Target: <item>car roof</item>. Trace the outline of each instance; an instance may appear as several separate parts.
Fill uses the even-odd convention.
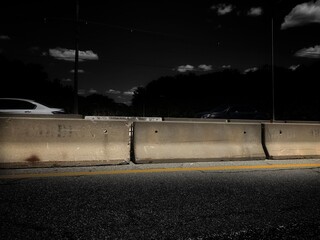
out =
[[[36,102],[34,100],[22,98],[0,98],[0,100],[18,100],[23,101]]]
[[[36,105],[37,107],[37,109],[52,109],[52,108],[47,106],[35,101],[30,99],[20,98],[0,98],[0,100],[15,100],[28,102]]]
[[[0,98],[0,102],[2,100],[11,100],[16,101],[14,100],[20,101],[29,102],[29,103],[34,105],[36,106],[35,109],[37,110],[54,111],[60,111],[64,112],[65,110],[62,108],[53,108],[38,102],[30,99],[22,98],[10,98],[6,97],[8,98]]]

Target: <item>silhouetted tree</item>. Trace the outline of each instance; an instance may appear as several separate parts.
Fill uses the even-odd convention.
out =
[[[107,96],[105,96],[98,94],[93,94],[86,97],[80,97],[79,100],[79,113],[83,115],[105,116],[110,116],[127,115],[131,112],[128,106],[124,104],[118,103],[117,103],[112,99]]]

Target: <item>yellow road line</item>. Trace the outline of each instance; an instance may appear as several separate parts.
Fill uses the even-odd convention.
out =
[[[174,168],[162,168],[140,169],[116,170],[99,171],[87,172],[72,172],[38,173],[20,174],[4,175],[0,176],[0,179],[14,179],[29,178],[52,177],[57,177],[80,176],[108,175],[128,174],[147,173],[183,172],[198,171],[224,171],[245,170],[278,169],[285,169],[308,168],[320,168],[320,163],[309,164],[311,163],[307,163],[305,164],[276,164],[266,165],[232,166],[218,166],[200,167],[180,168],[182,167]]]

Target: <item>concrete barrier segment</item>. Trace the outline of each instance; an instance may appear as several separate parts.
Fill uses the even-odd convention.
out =
[[[311,158],[320,158],[320,124],[294,123],[270,123],[265,125],[265,141],[266,147],[271,159],[288,159]]]
[[[237,160],[253,160],[265,159],[265,155],[261,142],[261,129],[260,124],[226,123],[210,123],[188,122],[134,122],[134,153],[135,157],[134,161],[138,163],[175,162]]]
[[[130,139],[129,135],[130,125],[125,121],[95,121],[80,119],[45,119],[15,118],[0,118],[0,167],[43,166],[76,165],[115,164],[120,164],[129,163],[130,159]]]

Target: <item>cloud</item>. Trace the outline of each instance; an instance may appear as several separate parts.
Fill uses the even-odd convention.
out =
[[[84,73],[85,71],[81,69],[78,69],[78,73]],[[69,73],[74,73],[74,69],[73,69],[69,71],[71,72]]]
[[[9,36],[5,35],[0,35],[0,40],[10,40],[11,38]]]
[[[252,7],[247,13],[248,16],[253,16],[253,17],[262,15],[263,11],[261,7]]]
[[[108,94],[112,94],[116,95],[121,94],[121,91],[116,90],[112,89],[110,89],[105,92]]]
[[[225,69],[230,69],[231,67],[231,65],[223,65],[222,68]]]
[[[54,58],[59,60],[70,61],[75,61],[75,51],[76,50],[57,47],[58,48],[53,49],[49,49],[49,55]],[[79,61],[96,60],[100,59],[99,58],[98,55],[91,50],[88,50],[84,51],[79,51]]]
[[[91,89],[87,92],[90,94],[95,94],[99,92],[95,89],[91,88],[90,88]]]
[[[202,64],[201,64],[197,67],[195,67],[191,65],[187,64],[188,65],[183,65],[179,66],[176,68],[174,68],[174,70],[180,72],[180,73],[193,72],[197,71],[202,72],[211,71],[212,69],[212,65]]]
[[[78,95],[84,96],[86,93],[87,92],[83,89],[78,89]]]
[[[230,4],[226,5],[228,4],[219,4],[217,5],[213,5],[211,8],[211,9],[216,11],[218,15],[225,15],[230,13],[234,10],[234,6]]]
[[[304,48],[300,50],[298,50],[295,54],[296,57],[314,58],[318,59],[319,57],[320,59],[320,45],[316,45],[316,46],[308,48]]]
[[[139,88],[136,87],[131,88],[130,90],[123,92],[123,95],[128,96],[133,96],[135,91]]]
[[[212,65],[211,65],[202,64],[198,66],[198,69],[201,71],[211,71],[212,69]]]
[[[251,67],[253,68],[249,68],[243,71],[245,72],[242,73],[246,74],[250,72],[255,72],[259,69],[256,67]]]
[[[133,96],[134,95],[134,91],[125,91],[123,94],[127,96]]]
[[[96,89],[92,88],[88,89],[90,90],[80,89],[78,89],[78,95],[85,96],[92,94],[97,94],[98,92]]]
[[[293,65],[288,68],[293,71],[294,71],[298,68],[300,67],[299,63],[298,65]]]
[[[285,17],[284,21],[281,26],[281,29],[286,29],[292,27],[300,26],[312,23],[320,23],[320,0],[317,0],[314,4],[314,2],[303,3],[298,5],[293,8],[289,14]]]
[[[194,69],[194,66],[190,65],[182,65],[178,67],[177,70],[179,72],[184,73],[190,71],[194,71],[195,67]]]

